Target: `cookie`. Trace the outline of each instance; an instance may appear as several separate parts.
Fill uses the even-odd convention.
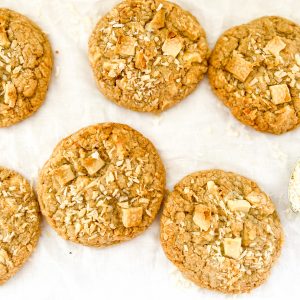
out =
[[[141,134],[127,125],[112,123],[102,123],[82,129],[61,141],[55,149],[50,158],[46,163],[40,173],[38,187],[38,197],[42,212],[51,226],[64,238],[84,245],[100,247],[106,246],[131,239],[145,230],[153,221],[160,207],[163,198],[165,185],[165,172],[164,167],[156,150],[152,143]]]
[[[180,181],[168,195],[164,205],[161,221],[161,242],[166,255],[179,269],[185,276],[201,287],[217,290],[224,293],[240,293],[247,292],[265,282],[272,266],[279,255],[283,240],[283,234],[279,218],[271,200],[253,181],[236,174],[219,170],[207,170],[188,175]]]
[[[144,112],[161,112],[178,103],[192,92],[203,77],[207,70],[209,51],[204,30],[194,16],[177,5],[170,2],[158,0],[125,0],[114,8],[98,22],[90,38],[89,45],[89,58],[98,87],[103,94],[117,104],[132,110]]]
[[[0,127],[7,127],[19,122],[33,114],[40,107],[44,100],[47,91],[52,69],[52,51],[48,40],[46,36],[39,27],[26,17],[8,9],[0,8],[0,106]]]
[[[40,224],[41,220],[40,216],[38,203],[32,188],[26,179],[16,172],[0,167],[0,284],[2,284],[12,277],[22,266],[25,263],[32,253],[36,246],[40,235]]]
[[[209,77],[210,83],[215,93],[231,111],[234,116],[241,122],[254,128],[259,131],[280,134],[291,130],[299,125],[300,121],[300,26],[286,19],[279,17],[262,17],[247,24],[234,27],[226,31],[218,40],[210,58]]]

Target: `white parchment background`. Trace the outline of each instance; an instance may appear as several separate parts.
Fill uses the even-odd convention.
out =
[[[240,173],[253,179],[271,196],[276,204],[284,227],[286,238],[282,254],[267,283],[250,294],[238,297],[242,299],[296,299],[300,283],[300,217],[288,212],[287,187],[290,173],[300,154],[300,129],[278,136],[259,133],[238,123],[212,93],[206,78],[194,93],[180,104],[159,116],[138,113],[123,109],[105,99],[96,88],[87,58],[87,40],[96,20],[113,6],[117,0],[0,0],[0,6],[14,9],[28,16],[38,23],[49,36],[55,53],[55,69],[46,102],[33,117],[10,128],[0,129],[0,165],[13,168],[35,182],[38,172],[60,139],[90,124],[109,121],[128,123],[152,140],[159,150],[167,170],[167,184],[169,189],[185,175],[191,172],[208,168],[219,168]],[[198,288],[186,281],[165,257],[159,243],[159,227],[157,219],[148,231],[130,242],[104,249],[93,249],[62,240],[44,221],[41,238],[36,251],[20,272],[12,279],[0,288],[0,300],[55,299],[133,299],[230,299],[234,298]],[[248,0],[242,1],[218,0],[173,0],[195,14],[206,30],[210,46],[214,45],[217,38],[225,29],[264,15],[281,15],[300,23],[300,2],[296,0]]]

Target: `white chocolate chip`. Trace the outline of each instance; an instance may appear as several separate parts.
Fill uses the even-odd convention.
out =
[[[258,204],[262,202],[262,198],[260,194],[256,192],[252,192],[245,197],[251,204]]]
[[[118,43],[116,47],[116,51],[119,55],[124,56],[133,56],[135,53],[136,39],[132,37],[123,35],[119,38]]]
[[[7,252],[3,249],[0,248],[0,263],[6,265],[6,262],[9,258]]]
[[[106,71],[109,77],[114,78],[116,77],[124,70],[126,61],[122,59],[115,59],[117,60],[110,61],[106,61],[103,63],[103,67],[104,71]]]
[[[257,192],[253,191],[244,198],[249,201],[251,203],[252,207],[259,207],[262,212],[269,215],[273,213],[275,209],[274,205],[266,194],[262,192]]]
[[[0,27],[0,46],[5,47],[3,48],[8,48],[10,46],[10,42],[7,36],[7,34],[4,28],[2,27]]]
[[[165,25],[165,11],[163,10],[159,10],[154,16],[152,20],[146,25],[146,30],[148,31],[152,31],[160,29],[164,27]]]
[[[217,198],[219,197],[219,191],[218,187],[215,183],[214,181],[208,181],[207,184],[207,189],[208,193],[212,195]]]
[[[82,163],[83,167],[88,171],[89,175],[93,175],[101,169],[105,164],[105,163],[100,157],[97,159],[92,157],[88,157],[84,159],[83,158]]]
[[[251,63],[247,61],[241,57],[235,54],[229,61],[226,66],[226,70],[233,74],[233,76],[242,82],[243,82],[246,80],[253,68]]]
[[[75,177],[75,176],[72,170],[70,165],[65,164],[55,170],[54,173],[55,177],[60,185],[60,186],[64,186],[65,185],[69,182],[73,180]]]
[[[14,107],[16,103],[17,99],[17,91],[13,83],[11,82],[7,82],[4,89],[4,102],[6,105],[7,103],[9,107]]]
[[[298,66],[300,66],[300,53],[298,53],[295,55],[295,59]]]
[[[140,51],[139,53],[138,51],[135,57],[135,67],[141,70],[144,70],[146,68],[147,64],[145,57],[143,53],[143,52]]]
[[[116,23],[111,26],[114,28],[123,28],[124,26],[124,24]]]
[[[99,152],[98,151],[94,151],[91,155],[91,157],[95,159],[99,159],[100,157]]]
[[[156,11],[160,11],[163,7],[163,5],[164,4],[160,3],[157,8]]]
[[[134,207],[130,208],[122,208],[122,221],[123,225],[127,228],[137,226],[141,223],[143,214],[143,208],[141,207]]]
[[[210,228],[211,220],[211,212],[210,208],[204,205],[200,204],[196,205],[193,216],[193,222],[203,230],[206,231]]]
[[[178,55],[181,50],[183,46],[183,44],[180,38],[176,37],[175,38],[167,39],[164,43],[162,47],[162,51],[164,52],[164,55],[169,55],[174,57],[174,58]]]
[[[276,85],[270,86],[271,96],[272,96],[271,100],[275,105],[280,104],[291,101],[291,98],[288,86],[285,84],[278,84],[280,85]]]
[[[276,57],[279,57],[280,53],[286,46],[286,45],[280,37],[276,36],[271,40],[269,41],[264,49],[264,50],[267,54],[268,52],[272,54]]]
[[[241,253],[242,248],[241,245],[241,238],[224,238],[223,244],[224,246],[224,252],[225,256],[227,256],[231,258],[238,259]]]
[[[199,52],[188,52],[183,55],[183,60],[187,62],[191,63],[195,62],[200,63],[202,62],[202,58]]]
[[[251,205],[248,201],[244,200],[229,200],[227,203],[228,208],[232,211],[240,211],[246,213],[248,213],[251,207]]]

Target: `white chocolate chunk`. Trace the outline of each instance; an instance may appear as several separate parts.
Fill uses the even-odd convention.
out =
[[[144,55],[141,51],[137,53],[135,57],[135,67],[141,70],[144,70],[145,69],[147,65],[146,63],[147,63]]]
[[[152,31],[160,29],[164,27],[165,25],[165,11],[161,9],[155,14],[155,15],[151,21],[146,26],[146,30],[148,31]]]
[[[217,199],[219,196],[219,191],[218,187],[215,183],[214,181],[208,181],[207,184],[207,189],[208,193],[216,197]]]
[[[188,52],[183,55],[183,60],[190,63],[197,62],[197,63],[201,63],[202,59],[200,53],[198,52]]]
[[[232,211],[240,211],[246,213],[248,213],[251,207],[250,203],[248,201],[244,200],[229,200],[227,203],[228,208]]]
[[[126,61],[123,59],[115,59],[117,60],[109,61],[105,61],[103,64],[103,70],[107,72],[109,77],[114,78],[116,77],[124,70]]]
[[[105,163],[100,157],[97,159],[92,157],[88,157],[88,158],[83,159],[82,162],[83,167],[88,171],[89,175],[93,175],[101,169],[105,164]]]
[[[267,195],[266,194],[261,192],[261,193],[253,191],[245,197],[252,205],[254,207],[259,207],[261,211],[262,212],[268,215],[273,213],[275,209],[274,205]]]
[[[181,50],[183,46],[183,44],[180,38],[176,37],[174,38],[173,38],[165,40],[165,41],[162,47],[162,51],[164,52],[164,55],[169,55],[174,57],[175,59],[177,55],[178,55]]]
[[[264,50],[267,54],[268,52],[272,54],[276,57],[278,57],[280,55],[280,51],[282,51],[286,46],[286,45],[280,37],[276,36],[271,40],[269,41],[264,49]]]
[[[121,36],[118,41],[116,48],[116,52],[120,55],[123,56],[133,56],[135,53],[136,39],[132,37],[128,36]]]
[[[241,57],[237,55],[233,55],[233,56],[229,61],[226,66],[226,70],[233,74],[233,76],[242,82],[243,82],[246,80],[250,73],[253,69],[252,64]]]
[[[156,11],[160,11],[163,7],[163,5],[164,4],[160,3],[157,8]]]
[[[137,226],[141,223],[143,214],[143,208],[141,207],[134,207],[130,208],[122,208],[122,221],[123,225],[127,228]]]
[[[54,173],[55,178],[61,186],[63,186],[67,184],[68,182],[72,181],[75,177],[75,176],[72,170],[70,165],[65,164],[55,170]]]
[[[241,245],[241,238],[224,238],[223,244],[224,246],[224,252],[225,256],[227,256],[231,258],[238,259],[241,253],[242,248]]]
[[[291,101],[291,98],[288,86],[285,84],[278,84],[280,85],[276,85],[270,86],[271,96],[272,97],[271,100],[275,105],[280,104]]]
[[[4,88],[4,103],[8,104],[9,107],[15,107],[15,106],[17,99],[17,91],[13,83],[11,82],[7,82]]]
[[[0,27],[0,46],[5,47],[3,48],[8,48],[10,46],[10,42],[7,36],[7,34],[4,28],[2,27]]]
[[[207,189],[210,191],[216,187],[215,183],[213,182],[215,181],[208,181],[207,184]]]
[[[91,157],[95,159],[99,159],[100,157],[99,152],[98,151],[94,151],[91,155]]]
[[[34,94],[37,88],[38,84],[37,80],[31,79],[30,80],[29,78],[28,83],[24,88],[23,91],[23,95],[26,97],[32,97]]]
[[[8,255],[6,251],[6,250],[0,248],[0,263],[6,265],[6,263],[9,259]]]
[[[300,66],[300,53],[297,53],[295,56],[295,60],[298,66]]]
[[[252,192],[245,197],[251,204],[256,204],[263,203],[263,198],[261,194],[256,192]]]
[[[206,231],[210,228],[211,220],[211,212],[210,208],[204,205],[198,204],[195,208],[193,216],[193,222],[203,230]]]
[[[108,172],[106,175],[105,179],[107,184],[112,183],[110,182],[114,182],[115,178],[112,172]]]

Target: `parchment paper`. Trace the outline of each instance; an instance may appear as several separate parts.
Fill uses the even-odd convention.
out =
[[[35,182],[39,170],[50,155],[55,145],[64,137],[85,126],[99,122],[113,121],[129,124],[151,139],[159,150],[167,170],[167,185],[169,189],[184,176],[194,171],[210,168],[219,168],[240,173],[256,181],[273,198],[283,223],[286,239],[281,256],[266,284],[247,295],[239,296],[240,299],[296,299],[300,283],[300,217],[288,210],[287,187],[290,173],[300,154],[300,129],[278,136],[259,133],[239,123],[211,92],[206,78],[192,95],[175,107],[158,116],[133,112],[119,107],[104,98],[97,90],[87,58],[87,41],[96,20],[113,6],[117,0],[1,0],[0,5],[19,11],[38,23],[49,35],[55,54],[55,69],[47,98],[44,104],[34,116],[12,127],[0,130],[0,165],[13,168]],[[94,249],[64,241],[44,221],[41,236],[37,249],[30,259],[16,276],[0,288],[0,300],[41,299],[58,300],[95,299],[190,299],[231,299],[232,297],[198,288],[184,279],[176,269],[165,257],[159,242],[159,223],[157,219],[148,231],[132,241],[104,249]],[[238,1],[222,0],[173,0],[196,15],[206,31],[211,49],[220,34],[228,28],[264,15],[281,15],[300,23],[300,2],[296,0],[250,0]]]

